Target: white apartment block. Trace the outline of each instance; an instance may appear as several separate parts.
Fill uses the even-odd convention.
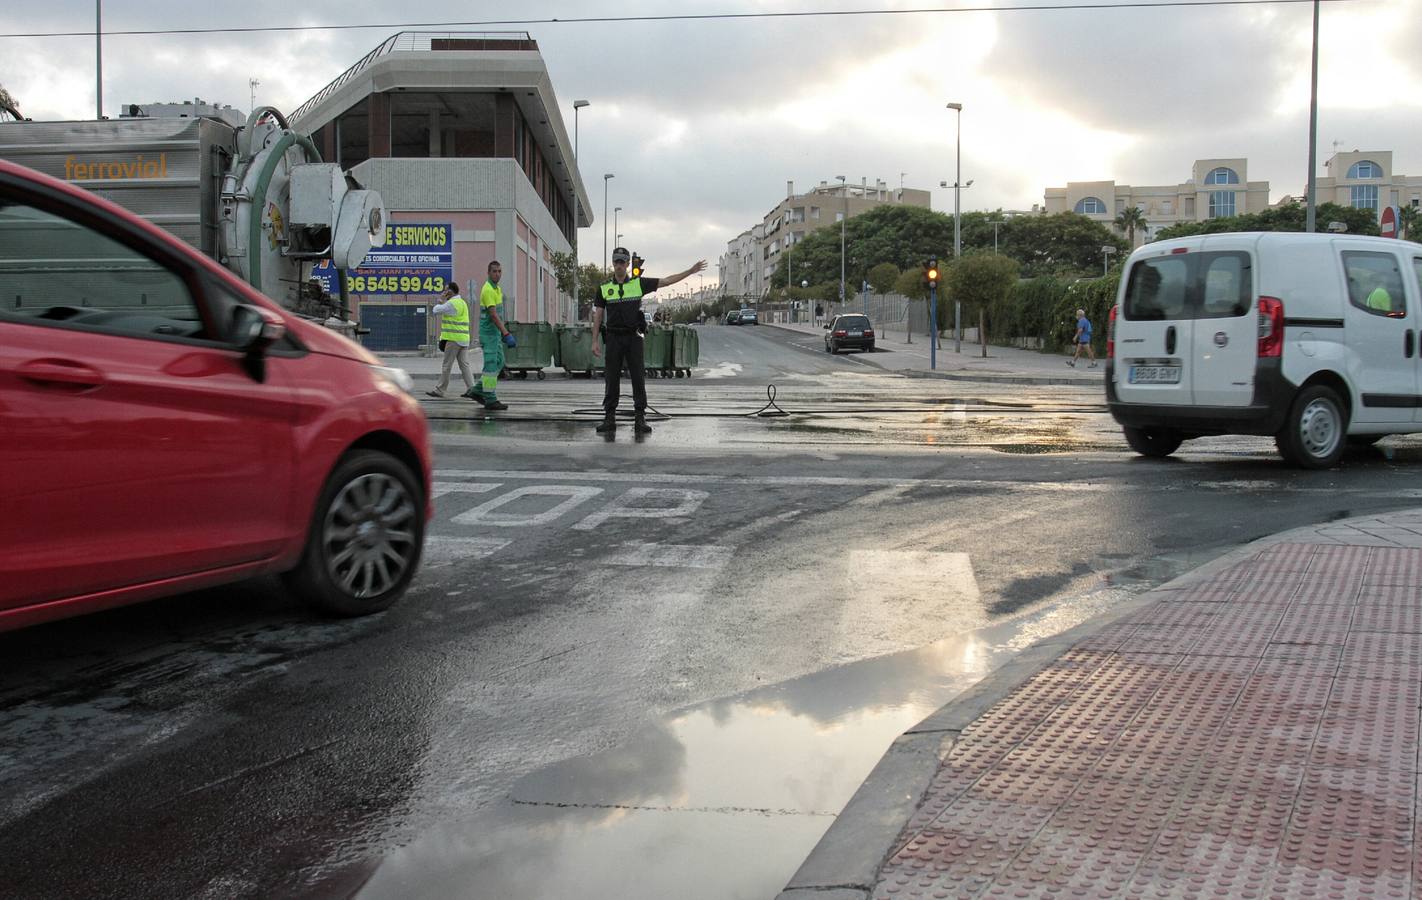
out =
[[[1117,216],[1130,205],[1139,208],[1145,215],[1147,227],[1136,232],[1136,246],[1151,240],[1160,229],[1182,222],[1203,221],[1210,218],[1260,212],[1269,207],[1269,181],[1248,181],[1246,158],[1196,160],[1190,180],[1180,185],[1139,187],[1117,184],[1113,181],[1071,182],[1064,188],[1045,189],[1046,213],[1073,211],[1113,227]],[[1317,179],[1317,202],[1368,209],[1380,216],[1384,206],[1422,206],[1422,176],[1393,175],[1391,151],[1356,151],[1337,153],[1324,164],[1329,175]],[[1294,197],[1284,196],[1279,203],[1294,201]]]
[[[769,284],[783,253],[789,253],[788,280],[793,285],[799,283],[794,271],[794,246],[817,228],[834,224],[883,205],[898,204],[930,208],[930,191],[914,189],[890,189],[882,180],[870,187],[863,178],[859,185],[821,181],[817,187],[803,194],[795,195],[793,182],[787,182],[787,197],[766,214],[762,222],[743,232],[730,242],[718,263],[720,282],[726,294],[752,298],[762,298],[770,288],[780,286]]]
[[[1046,188],[1045,195],[1045,213],[1075,212],[1112,227],[1117,216],[1129,206],[1135,206],[1144,213],[1148,227],[1136,230],[1135,241],[1139,245],[1149,240],[1160,229],[1182,222],[1202,221],[1211,218],[1261,212],[1269,206],[1269,182],[1248,180],[1246,158],[1196,160],[1191,178],[1183,184],[1139,187],[1117,184],[1113,181],[1071,182],[1064,188]]]

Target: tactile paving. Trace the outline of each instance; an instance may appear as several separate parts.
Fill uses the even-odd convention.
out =
[[[1099,642],[1075,648],[964,729],[883,870],[873,896],[886,897],[1412,897],[1422,875],[1422,839],[1413,817],[1422,800],[1418,754],[1422,717],[1422,549],[1285,544],[1179,590],[1159,591],[1158,602],[1117,623]]]

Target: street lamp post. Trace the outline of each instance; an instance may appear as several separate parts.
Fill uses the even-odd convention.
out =
[[[956,120],[957,124],[955,156],[954,209],[954,260],[956,265],[961,253],[960,202],[961,168],[961,114],[963,107],[960,102],[949,102],[946,107],[957,112]],[[955,295],[954,310],[955,352],[961,352],[961,300]]]
[[[603,270],[606,271],[608,267],[607,260],[607,221],[608,181],[616,176],[611,173],[605,173],[604,178],[604,245]]]
[[[619,206],[614,208],[613,213],[613,232],[616,237],[614,242],[614,246],[622,246],[621,241],[622,236],[619,230],[618,221],[618,215],[623,208]]]
[[[839,174],[836,178],[841,181],[841,189],[843,200],[843,209],[841,221],[841,276],[839,290],[839,301],[842,307],[845,302],[845,230],[847,219],[847,189],[846,176]]]
[[[1000,225],[1004,223],[1002,219],[995,219],[990,222],[994,228],[994,254],[998,254],[998,229]]]
[[[579,228],[575,211],[573,235],[573,305],[572,320],[576,320],[580,302],[580,263],[578,245]],[[579,110],[590,105],[588,100],[574,100],[573,108],[575,116],[575,149],[574,158],[575,178],[580,180],[580,173],[577,169],[579,139],[578,116]],[[575,205],[577,204],[576,191],[577,180],[574,183]]]

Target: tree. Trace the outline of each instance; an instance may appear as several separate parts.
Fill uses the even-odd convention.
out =
[[[1148,224],[1144,213],[1137,206],[1128,206],[1115,218],[1115,224],[1127,234],[1127,242],[1130,247],[1134,247],[1135,233],[1137,228],[1145,229]]]
[[[851,289],[869,276],[869,271],[876,265],[889,262],[901,270],[919,266],[927,256],[942,256],[952,244],[952,218],[920,207],[885,205],[850,219],[845,223],[846,281]],[[810,232],[793,250],[793,281],[833,282],[837,299],[840,274],[840,228],[836,225],[827,225]],[[785,260],[783,255],[770,284],[784,284],[786,280]]]
[[[949,296],[962,304],[970,320],[976,311],[985,311],[994,306],[1000,306],[1006,301],[1018,279],[1019,266],[1013,259],[981,251],[965,255],[947,267],[944,281]]]
[[[868,281],[880,295],[892,292],[899,276],[901,270],[891,262],[881,262],[870,269],[868,273]]]
[[[598,286],[612,277],[610,273],[592,264],[585,264],[578,269],[578,281],[577,314],[579,319],[586,319],[595,299],[598,295]],[[572,252],[552,252],[551,259],[559,292],[572,296],[574,292],[574,258]]]
[[[19,111],[17,103],[4,87],[0,84],[0,121],[3,121],[6,117],[18,121],[24,119]]]
[[[1212,233],[1268,231],[1304,232],[1306,224],[1306,209],[1303,203],[1294,201],[1275,207],[1271,207],[1258,213],[1248,213],[1230,217],[1219,217],[1197,222],[1182,222],[1161,230],[1157,235],[1158,240]],[[1330,222],[1341,222],[1350,234],[1375,235],[1379,233],[1375,213],[1371,210],[1346,207],[1331,203],[1322,203],[1316,209],[1317,229],[1324,232]]]
[[[1101,262],[1101,246],[1115,246],[1121,257],[1129,250],[1124,239],[1105,225],[1077,213],[1064,212],[1059,214],[1015,217],[1004,231],[1002,254],[1019,261],[1022,277],[1037,277],[1043,275],[1077,275],[1098,272]]]

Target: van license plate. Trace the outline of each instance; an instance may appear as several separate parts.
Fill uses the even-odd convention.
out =
[[[1129,371],[1128,378],[1129,383],[1136,384],[1178,384],[1180,380],[1181,366],[1132,366]]]

